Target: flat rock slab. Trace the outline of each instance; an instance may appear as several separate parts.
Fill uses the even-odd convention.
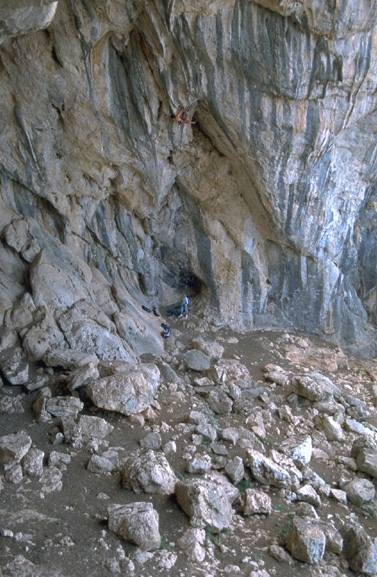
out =
[[[56,367],[62,367],[63,369],[72,370],[85,365],[92,363],[97,366],[99,361],[97,356],[94,354],[87,353],[80,351],[69,349],[56,349],[47,353],[43,359],[43,360],[47,366]]]
[[[193,349],[186,352],[183,356],[184,361],[189,369],[201,372],[201,371],[205,371],[210,369],[211,363],[210,358],[206,354],[201,351],[196,349]]]
[[[334,397],[337,398],[341,397],[341,391],[329,378],[317,372],[313,372],[311,373],[294,376],[291,381],[295,391],[299,395],[311,401],[323,401],[331,399]]]
[[[119,372],[111,376],[105,377],[87,385],[86,388],[88,395],[96,406],[103,409],[118,412],[127,416],[139,413],[149,408],[158,389],[160,374],[158,367],[153,364],[147,364],[133,365],[124,363],[125,367],[124,372]]]

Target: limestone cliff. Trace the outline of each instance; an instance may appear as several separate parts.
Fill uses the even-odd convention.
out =
[[[135,359],[140,352],[158,352],[163,346],[156,321],[142,311],[141,304],[164,306],[180,299],[184,291],[193,296],[196,309],[233,328],[284,327],[325,335],[359,356],[375,356],[377,288],[376,176],[377,164],[377,101],[376,38],[377,3],[373,0],[333,2],[318,0],[58,0],[5,0],[0,7],[1,184],[0,317],[6,340],[37,361],[52,347],[67,346],[111,358]],[[198,123],[180,127],[169,116],[184,108]]]

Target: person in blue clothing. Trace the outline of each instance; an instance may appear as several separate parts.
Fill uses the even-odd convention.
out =
[[[185,295],[182,300],[182,312],[181,316],[185,317],[183,318],[188,318],[189,306],[189,300],[187,296]]]

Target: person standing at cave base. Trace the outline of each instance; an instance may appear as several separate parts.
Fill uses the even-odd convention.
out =
[[[189,306],[189,300],[187,296],[185,295],[182,300],[182,312],[180,316],[181,317],[188,318]]]

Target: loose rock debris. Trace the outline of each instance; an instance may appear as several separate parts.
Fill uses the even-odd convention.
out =
[[[82,577],[124,574],[147,577],[158,574],[188,577],[234,575],[264,577],[304,574],[312,577],[377,575],[377,417],[371,376],[377,373],[373,362],[340,358],[335,371],[319,365],[324,346],[290,335],[271,335],[264,333],[238,337],[202,329],[200,335],[189,339],[170,339],[164,356],[136,364],[123,361],[104,361],[59,350],[50,352],[50,368],[39,376],[40,387],[5,385],[0,389],[0,405],[3,409],[0,448],[1,477],[0,570],[4,577],[35,576]],[[293,343],[300,348],[299,362],[285,358]]]

